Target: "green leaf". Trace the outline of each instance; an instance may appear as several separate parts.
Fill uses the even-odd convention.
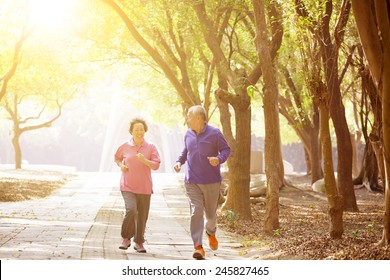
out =
[[[255,87],[251,85],[247,87],[247,93],[249,96],[251,100],[251,103],[254,97]]]

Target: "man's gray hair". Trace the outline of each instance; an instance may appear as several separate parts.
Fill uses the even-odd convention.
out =
[[[199,105],[195,105],[191,107],[190,107],[188,111],[188,113],[192,113],[193,115],[197,115],[202,117],[205,122],[207,122],[207,118],[206,111],[203,106]]]

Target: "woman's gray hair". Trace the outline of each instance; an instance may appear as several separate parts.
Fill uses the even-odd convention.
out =
[[[207,116],[206,111],[203,106],[199,105],[195,105],[193,106],[188,109],[188,113],[192,113],[193,115],[197,115],[202,117],[205,122],[207,122]]]
[[[130,121],[130,124],[129,131],[131,135],[134,128],[134,125],[138,123],[141,123],[143,126],[146,133],[148,130],[148,126],[145,120],[141,118],[135,118]]]

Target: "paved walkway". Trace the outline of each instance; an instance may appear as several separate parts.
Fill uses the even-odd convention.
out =
[[[152,198],[150,214],[147,226],[145,247],[149,251],[145,254],[137,253],[131,248],[125,251],[117,248],[121,241],[120,229],[124,211],[124,203],[118,188],[119,173],[77,173],[78,175],[46,199],[29,201],[0,203],[0,259],[20,259],[24,260],[67,259],[108,259],[113,260],[120,259],[149,260],[181,260],[192,259],[193,246],[189,231],[189,208],[182,184],[182,174],[175,174],[153,173],[154,187],[155,192]],[[242,249],[239,244],[219,228],[217,235],[220,243],[219,250],[214,252],[208,248],[206,236],[204,240],[207,259],[246,259],[241,255]]]

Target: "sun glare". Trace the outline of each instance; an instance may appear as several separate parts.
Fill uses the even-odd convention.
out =
[[[72,0],[29,0],[30,8],[30,15],[33,22],[36,27],[46,29],[56,29],[62,27],[70,22],[72,18]]]

